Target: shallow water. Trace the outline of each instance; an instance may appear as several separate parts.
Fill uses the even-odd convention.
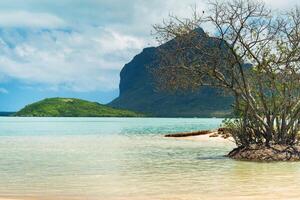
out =
[[[0,118],[0,197],[27,199],[63,199],[132,200],[171,200],[224,199],[300,199],[300,194],[298,186],[300,182],[300,163],[257,163],[236,161],[228,159],[223,156],[235,146],[233,144],[211,141],[204,142],[163,138],[164,133],[217,128],[222,120],[218,119],[190,119],[134,118]]]

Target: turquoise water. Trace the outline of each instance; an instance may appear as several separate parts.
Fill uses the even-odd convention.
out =
[[[228,159],[223,156],[235,146],[231,143],[212,140],[206,141],[198,141],[166,138],[162,137],[165,133],[217,128],[221,124],[221,119],[194,119],[130,118],[5,118],[0,118],[0,198],[33,199],[60,199],[141,200],[149,199],[162,200],[229,199],[298,199],[300,194],[298,187],[300,180],[300,163],[256,163],[235,161]]]

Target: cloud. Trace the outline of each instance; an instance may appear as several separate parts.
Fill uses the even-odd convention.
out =
[[[114,30],[97,27],[88,27],[80,32],[61,30],[34,31],[30,30],[20,33],[14,29],[8,30],[0,35],[0,73],[10,78],[20,80],[28,84],[34,84],[39,83],[44,85],[45,89],[54,89],[59,90],[61,89],[79,91],[108,90],[116,89],[119,81],[119,72],[124,63],[128,62],[128,58],[132,57],[142,49],[145,45],[144,40],[137,37],[122,34]]]
[[[113,0],[109,1],[101,0],[66,0],[62,1],[56,0],[33,0],[24,1],[18,0],[0,1],[0,81],[16,80],[28,86],[40,84],[39,89],[52,90],[92,91],[115,90],[118,86],[120,69],[146,46],[155,44],[150,34],[153,24],[159,23],[171,13],[184,17],[190,16],[191,6],[196,4],[202,11],[206,6],[205,1],[193,0],[178,1],[174,0],[153,0],[149,1],[139,0]],[[299,5],[298,0],[265,0],[267,4],[275,8],[289,8],[297,4]]]
[[[265,3],[269,6],[270,6],[275,9],[289,9],[295,7],[296,5],[300,5],[300,4],[299,0],[283,0],[285,1],[281,0],[264,0]]]
[[[4,88],[0,88],[0,95],[2,93],[3,94],[7,94],[8,92],[9,91]]]
[[[25,11],[4,11],[0,12],[0,26],[3,27],[13,27],[38,28],[36,27],[43,28],[54,28],[63,26],[65,24],[63,20],[56,16],[46,13],[32,13]]]

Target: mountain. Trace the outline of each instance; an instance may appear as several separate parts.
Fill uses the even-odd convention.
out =
[[[71,98],[48,98],[41,101],[28,105],[16,113],[15,116],[28,117],[137,117],[142,115],[132,111],[117,109],[112,108],[95,102],[91,102],[79,99]]]
[[[145,48],[141,53],[137,55],[127,64],[122,68],[120,75],[120,82],[119,86],[120,92],[119,97],[114,100],[110,103],[108,105],[118,108],[128,109],[140,112],[149,113],[150,115],[162,117],[223,117],[231,114],[231,105],[233,101],[233,97],[221,95],[221,91],[217,89],[209,87],[202,87],[194,91],[177,91],[176,93],[172,93],[165,91],[157,90],[156,87],[152,71],[156,67],[160,64],[160,48],[165,50],[171,47],[173,42],[172,40],[158,47]],[[208,38],[206,42],[211,45],[215,44],[216,40],[212,38]],[[197,34],[201,37],[205,34],[202,29],[198,29]]]

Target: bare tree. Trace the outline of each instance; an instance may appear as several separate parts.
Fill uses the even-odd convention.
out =
[[[300,44],[300,10],[296,8],[286,13],[277,13],[266,7],[263,2],[248,0],[230,0],[208,2],[209,10],[200,13],[195,9],[191,18],[182,19],[172,15],[169,20],[154,26],[157,38],[161,42],[167,42],[169,47],[162,50],[162,62],[155,72],[159,85],[164,89],[181,89],[198,88],[202,86],[211,86],[221,88],[233,95],[235,99],[234,107],[239,115],[238,129],[233,132],[237,145],[244,146],[252,144],[263,143],[268,147],[272,144],[293,145],[297,142],[297,136],[300,126]],[[210,27],[211,32],[204,33],[200,27]]]

